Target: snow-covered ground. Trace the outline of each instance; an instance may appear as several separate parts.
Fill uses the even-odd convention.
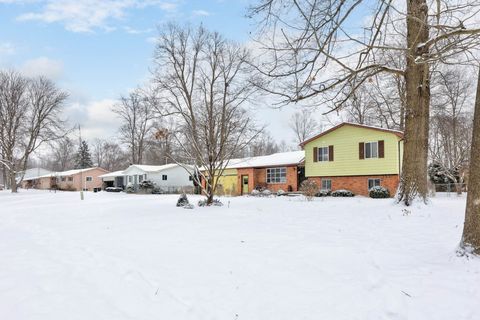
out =
[[[375,319],[480,319],[478,308],[480,299],[480,259],[456,258],[455,250],[461,234],[466,198],[439,197],[428,207],[412,207],[408,215],[390,201],[362,198],[328,198],[307,202],[299,198],[261,198],[243,197],[223,199],[225,207],[185,209],[175,207],[177,196],[130,195],[110,193],[86,193],[86,201],[80,202],[78,193],[54,193],[23,190],[16,195],[0,191],[0,319],[46,319],[51,320],[92,319],[216,319],[220,320]]]

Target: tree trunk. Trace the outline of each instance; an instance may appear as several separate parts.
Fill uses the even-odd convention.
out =
[[[478,79],[475,106],[472,140],[470,160],[470,174],[468,182],[467,202],[464,227],[461,247],[468,252],[480,254],[480,69]]]
[[[11,191],[12,193],[16,193],[18,192],[17,189],[16,177],[15,170],[11,170],[9,173],[10,183],[11,187]]]
[[[427,175],[428,145],[430,91],[429,77],[430,78],[428,63],[417,63],[416,59],[424,54],[427,54],[427,50],[422,44],[428,40],[429,34],[426,22],[427,20],[427,10],[428,6],[425,0],[407,0],[407,44],[409,49],[407,55],[407,65],[405,74],[406,88],[406,98],[405,121],[403,164],[398,200],[409,206],[416,197],[418,197],[426,201],[428,192]]]

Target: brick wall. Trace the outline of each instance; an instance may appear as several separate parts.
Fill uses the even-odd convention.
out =
[[[359,195],[368,196],[368,178],[377,178],[381,180],[381,185],[389,190],[391,196],[393,197],[396,193],[399,182],[399,175],[373,175],[371,176],[366,176],[324,177],[310,177],[307,179],[316,181],[320,189],[321,187],[321,179],[331,179],[332,183],[332,191],[343,189],[351,190],[354,194]]]

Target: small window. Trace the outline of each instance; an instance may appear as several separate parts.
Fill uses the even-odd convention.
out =
[[[266,183],[285,183],[286,181],[286,167],[281,167],[279,168],[268,168],[266,171]]]
[[[189,181],[193,181],[193,176],[189,176]]]
[[[319,147],[318,150],[318,161],[329,161],[329,147]]]
[[[128,176],[128,182],[131,183],[132,183],[132,176]]]
[[[167,180],[167,175],[162,175],[162,180],[165,181]]]
[[[378,158],[378,142],[368,142],[366,143],[365,144],[365,157],[366,159],[371,158]]]
[[[92,182],[93,181],[93,177],[89,176],[86,177],[86,182]]]
[[[68,177],[68,181],[70,182],[73,182],[73,177]]]
[[[374,187],[382,185],[381,184],[381,180],[377,178],[375,179],[368,179],[368,190],[369,190]]]
[[[331,179],[323,179],[321,180],[322,186],[321,190],[332,190],[332,183]]]
[[[139,175],[138,178],[139,183],[141,183],[144,179],[144,175]]]
[[[66,177],[61,177],[61,181],[64,182],[66,181]]]

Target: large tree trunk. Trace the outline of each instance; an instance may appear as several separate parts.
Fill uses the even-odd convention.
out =
[[[467,251],[477,254],[480,254],[480,69],[478,79],[475,106],[473,132],[470,159],[470,163],[467,198],[467,202],[464,227],[461,247]]]
[[[13,193],[17,193],[17,188],[16,177],[15,170],[11,170],[9,173],[9,176],[11,188],[11,192]]]
[[[427,18],[427,10],[428,6],[425,0],[407,0],[407,8],[408,12],[407,21],[407,43],[408,47],[407,58],[407,66],[405,74],[406,88],[406,101],[403,164],[400,188],[398,196],[398,200],[409,206],[414,198],[419,197],[425,201],[428,193],[427,174],[428,140],[429,120],[430,88],[429,80],[430,76],[428,63],[417,63],[415,59],[427,53],[425,47],[421,45],[428,40],[429,34],[426,22]]]

